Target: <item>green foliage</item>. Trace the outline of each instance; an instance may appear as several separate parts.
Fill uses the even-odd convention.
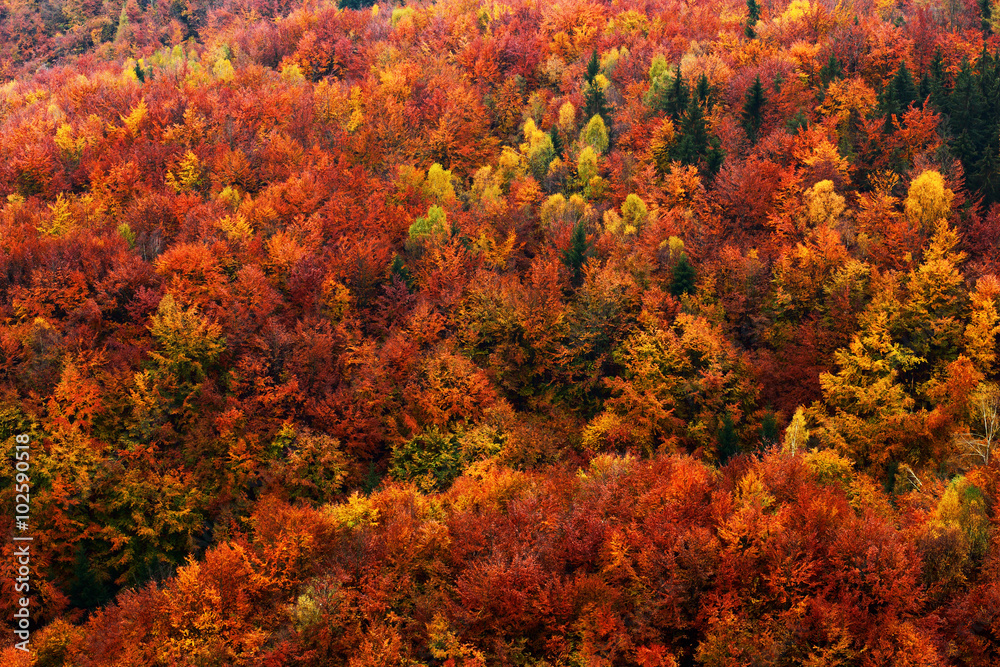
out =
[[[918,92],[910,72],[905,63],[902,61],[897,71],[890,83],[882,92],[880,96],[880,111],[886,118],[886,132],[892,131],[892,116],[902,120],[902,116],[909,106],[920,101],[917,97]]]
[[[751,144],[756,144],[763,120],[762,115],[766,100],[759,75],[755,79],[753,84],[748,90],[745,97],[741,118],[743,127]]]
[[[721,167],[725,153],[721,150],[719,138],[709,134],[702,106],[696,103],[688,105],[687,110],[683,117],[677,138],[670,149],[670,159],[679,161],[683,164],[692,164],[701,166],[710,174],[716,174]]]
[[[575,223],[570,240],[570,245],[562,254],[562,262],[570,269],[572,277],[572,284],[579,286],[582,282],[582,267],[591,254],[590,243],[587,238],[585,222],[581,219]]]
[[[747,0],[747,17],[745,25],[745,35],[750,39],[754,39],[756,35],[755,27],[758,23],[760,19],[760,6],[756,0]]]
[[[548,172],[549,165],[556,156],[555,149],[549,134],[537,128],[534,121],[529,118],[525,123],[523,129],[525,143],[521,144],[520,149],[532,174],[539,180],[543,179]]]
[[[392,476],[399,480],[412,481],[424,492],[446,489],[464,468],[464,459],[458,438],[453,434],[440,432],[435,426],[401,445],[393,448],[389,471]]]
[[[600,69],[598,57],[596,49],[593,52],[586,71],[584,89],[584,98],[585,102],[584,111],[585,117],[591,117],[598,116],[606,120],[609,112],[605,95],[603,90],[598,81],[598,77]]]
[[[608,133],[604,121],[600,115],[595,115],[590,120],[584,129],[581,133],[580,138],[581,143],[591,147],[599,153],[604,153],[608,147]]]
[[[823,85],[827,86],[834,81],[843,77],[843,69],[840,62],[837,58],[835,54],[831,51],[828,61],[820,70],[820,80]]]
[[[225,348],[225,342],[221,335],[221,327],[202,318],[195,305],[183,310],[170,293],[160,301],[156,314],[151,317],[149,329],[156,344],[156,349],[149,354],[152,363],[153,379],[182,393],[192,391],[209,375]]]
[[[414,242],[426,240],[445,238],[449,233],[449,228],[447,224],[447,217],[443,208],[437,205],[432,205],[428,210],[427,216],[416,218],[409,228],[409,239]]]
[[[738,454],[740,450],[739,441],[731,414],[728,411],[723,414],[719,431],[717,436],[718,440],[717,456],[720,465],[724,465],[729,459]]]
[[[650,89],[646,97],[646,101],[652,108],[663,112],[675,121],[680,120],[688,109],[690,101],[690,92],[688,84],[684,80],[678,64],[675,69],[672,76],[664,60],[655,60],[650,70]]]
[[[694,293],[696,288],[696,273],[685,252],[680,252],[676,263],[673,269],[670,285],[670,292],[675,296],[680,296]]]

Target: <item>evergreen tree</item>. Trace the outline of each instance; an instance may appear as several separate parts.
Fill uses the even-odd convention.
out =
[[[760,448],[765,449],[778,444],[780,440],[780,433],[779,424],[777,416],[772,410],[768,409],[764,414],[761,420],[760,429]]]
[[[709,111],[711,111],[713,103],[710,85],[707,76],[703,73],[699,78],[696,91],[697,101],[700,104],[704,104]]]
[[[827,86],[833,81],[843,77],[843,71],[839,61],[832,52],[827,63],[820,69],[820,78],[823,85]]]
[[[718,456],[719,464],[723,465],[740,451],[739,440],[731,414],[727,410],[723,415],[720,428],[718,435]]]
[[[684,294],[690,294],[694,292],[696,288],[696,275],[694,267],[690,263],[686,254],[682,251],[673,270],[673,276],[670,285],[670,291],[672,295],[678,297]]]
[[[590,255],[590,245],[587,239],[586,228],[582,219],[575,224],[572,233],[569,248],[562,253],[562,262],[572,271],[572,285],[579,286],[582,282],[582,268],[587,259]]]
[[[992,14],[991,0],[978,0],[978,4],[981,16],[981,23],[983,32],[990,35],[992,32],[991,26]]]
[[[549,133],[554,155],[557,157],[561,156],[563,149],[562,140],[559,134],[558,127],[554,124]]]
[[[690,99],[690,94],[688,85],[684,80],[678,64],[675,70],[673,81],[667,90],[662,110],[666,113],[674,120],[680,119],[684,114],[688,108]]]
[[[596,47],[593,51],[587,67],[585,78],[588,83],[592,83],[599,72],[599,61]]]
[[[74,577],[70,586],[69,595],[71,604],[79,609],[90,610],[96,609],[107,602],[111,598],[112,594],[96,575],[83,545],[78,543],[75,554],[74,569]]]
[[[590,118],[596,115],[602,116],[607,125],[608,117],[608,110],[605,94],[596,80],[600,68],[596,48],[592,53],[587,69],[585,77],[584,95],[585,103],[585,117]]]
[[[762,113],[766,100],[759,75],[758,74],[753,84],[748,90],[746,94],[741,117],[743,127],[751,144],[757,144],[762,123]]]
[[[702,161],[710,174],[716,173],[721,166],[724,157],[718,138],[709,134],[703,110],[699,104],[691,104],[683,118],[678,136],[670,151],[670,160],[677,160],[684,164],[697,164]]]
[[[997,126],[997,121],[989,117],[989,103],[984,97],[982,71],[976,72],[966,59],[964,60],[946,105],[949,118],[948,124],[952,137],[951,146],[954,153],[962,162],[970,189],[977,190],[982,188],[986,180],[983,170],[990,167],[991,157],[987,153],[995,143]],[[992,194],[984,200],[988,203],[996,200],[996,195]]]
[[[760,17],[760,6],[756,0],[747,0],[747,11],[748,9],[747,19],[745,27],[745,34],[750,39],[754,39],[756,36],[755,27],[759,21]]]
[[[891,82],[880,95],[880,111],[885,117],[885,129],[887,133],[893,131],[893,115],[897,120],[902,121],[903,113],[908,110],[911,104],[918,102],[918,90],[905,63],[901,63]]]
[[[944,66],[943,56],[940,48],[937,48],[925,76],[928,82],[928,88],[927,93],[930,97],[931,104],[939,111],[943,112],[947,110],[948,92],[946,87],[947,81],[947,77]]]

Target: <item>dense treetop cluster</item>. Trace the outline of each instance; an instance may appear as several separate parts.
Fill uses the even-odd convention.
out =
[[[1000,434],[1000,100],[999,9],[989,0],[710,0],[421,1],[404,4],[166,0],[8,2],[0,7],[0,432],[10,462],[16,433],[32,435],[33,660],[11,648],[1,658],[10,665],[811,665],[995,665],[1000,663],[1000,474],[993,445]],[[2,507],[14,507],[14,467],[0,471]],[[12,619],[14,582],[2,580],[0,610]]]

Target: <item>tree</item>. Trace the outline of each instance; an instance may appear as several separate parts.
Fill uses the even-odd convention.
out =
[[[570,239],[570,245],[562,254],[561,260],[571,271],[571,280],[573,285],[577,286],[582,283],[582,267],[591,253],[590,244],[587,238],[586,228],[584,220],[580,219],[574,225]]]
[[[911,182],[905,202],[905,209],[908,215],[924,230],[931,230],[938,221],[948,217],[954,196],[953,192],[945,186],[943,178],[939,172],[932,170],[928,170],[923,172]]]
[[[691,294],[695,292],[696,286],[696,273],[685,252],[681,252],[673,269],[670,287],[671,294],[678,297],[687,294]]]
[[[585,77],[584,93],[585,105],[584,112],[586,117],[600,116],[607,121],[608,111],[606,97],[598,79],[600,67],[596,48],[594,49],[588,64]]]
[[[977,460],[983,466],[989,465],[992,454],[1000,432],[1000,387],[991,383],[984,383],[978,387],[972,398],[970,409],[971,424],[973,428],[966,432],[955,434],[955,441],[965,456]]]
[[[747,0],[747,17],[745,25],[745,33],[748,39],[752,39],[756,38],[756,34],[755,27],[759,21],[760,17],[760,6],[756,0]]]
[[[599,153],[604,153],[608,147],[608,133],[605,123],[600,115],[595,115],[590,120],[580,135],[580,139],[581,143],[591,146]]]
[[[723,414],[721,426],[718,433],[718,443],[717,456],[720,465],[724,465],[729,459],[738,454],[740,450],[739,441],[735,428],[732,415],[727,411]]]
[[[759,75],[757,75],[752,86],[748,90],[745,96],[743,108],[741,115],[742,125],[751,144],[757,144],[762,123],[762,113],[766,100]]]
[[[823,85],[827,86],[835,80],[843,77],[843,71],[840,62],[832,51],[831,51],[828,61],[820,70],[820,80]]]
[[[702,166],[710,174],[717,173],[723,162],[724,154],[720,147],[720,142],[718,138],[709,134],[705,117],[701,104],[690,104],[685,114],[677,137],[670,150],[670,156],[672,160],[677,160],[684,164],[696,164]]]
[[[684,81],[679,65],[675,67],[674,75],[667,90],[665,96],[661,103],[660,109],[675,121],[679,120],[687,111],[690,101],[690,93],[688,84]]]
[[[918,92],[906,63],[902,61],[893,78],[880,96],[880,111],[885,117],[885,132],[890,133],[894,130],[893,119],[901,122],[905,111],[913,104],[922,101],[917,98]]]

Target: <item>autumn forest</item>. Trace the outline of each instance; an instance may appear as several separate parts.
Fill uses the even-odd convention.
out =
[[[4,666],[623,666],[996,667],[1000,654],[1000,0],[484,0],[124,0],[5,0],[0,6],[0,470]],[[15,647],[19,604],[30,611],[30,651]],[[30,486],[30,518],[15,524],[15,509],[24,485]],[[30,533],[30,563],[16,580],[18,555]]]

